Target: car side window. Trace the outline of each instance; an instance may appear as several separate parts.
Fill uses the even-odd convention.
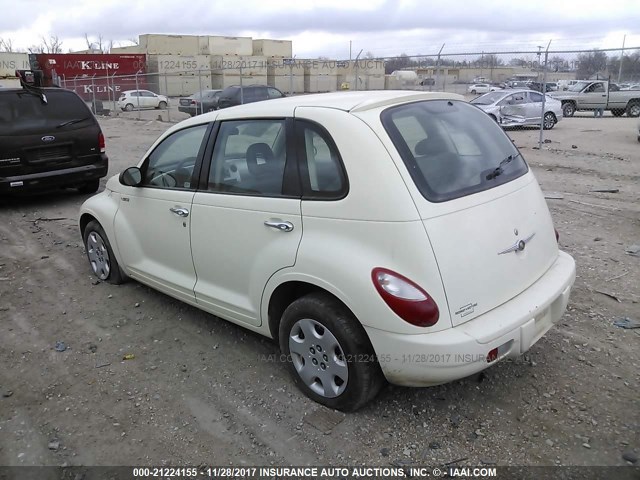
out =
[[[259,119],[221,122],[213,152],[208,181],[208,190],[214,192],[247,194],[274,197],[282,196],[286,159],[286,141],[285,120],[277,119]]]
[[[170,189],[191,189],[193,171],[209,125],[205,124],[177,131],[166,138],[157,146],[149,156],[143,167],[143,179],[141,186],[165,188]]]
[[[529,96],[532,102],[537,103],[542,103],[543,99],[543,98],[542,94],[539,93],[529,92]]]
[[[274,88],[269,88],[267,89],[268,97],[271,98],[280,98],[283,96],[281,92],[278,90]]]
[[[347,180],[338,150],[329,134],[325,129],[314,123],[297,120],[296,125],[296,133],[298,140],[300,166],[304,197],[309,198],[335,199],[344,197],[347,190]]]

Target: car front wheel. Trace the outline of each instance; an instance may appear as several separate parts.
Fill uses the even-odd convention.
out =
[[[89,262],[93,272],[99,279],[114,284],[122,284],[126,278],[120,269],[106,234],[100,224],[96,220],[91,220],[84,229],[83,235],[84,243]]]
[[[565,103],[562,107],[564,117],[572,117],[574,114],[576,110],[575,104],[571,103],[573,102],[567,102],[569,103]]]
[[[163,110],[167,108],[167,103],[165,101],[161,101],[160,103],[159,101],[158,109],[162,109]]]
[[[282,317],[279,333],[279,342],[282,353],[286,356],[290,371],[298,387],[311,399],[330,408],[347,411],[356,410],[374,398],[385,382],[372,347],[363,328],[348,310],[339,301],[327,294],[310,294],[296,300],[288,306]]]
[[[126,104],[123,110],[128,112],[133,111],[134,107],[133,104],[129,103],[127,104]]]

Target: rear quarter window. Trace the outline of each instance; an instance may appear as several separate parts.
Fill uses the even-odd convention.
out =
[[[383,124],[421,194],[430,202],[443,202],[489,189],[508,182],[523,175],[528,171],[528,167],[511,141],[498,125],[478,108],[461,101],[441,100],[432,100],[401,105],[387,109],[380,115]]]

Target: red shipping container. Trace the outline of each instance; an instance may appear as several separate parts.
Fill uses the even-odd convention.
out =
[[[44,82],[46,86],[60,86],[74,91],[87,101],[91,101],[94,97],[101,100],[110,100],[117,99],[122,91],[136,89],[136,73],[137,75],[137,88],[142,89],[147,89],[146,62],[146,54],[48,54],[30,54],[31,69],[43,70]]]

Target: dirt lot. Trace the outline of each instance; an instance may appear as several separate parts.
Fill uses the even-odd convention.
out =
[[[419,389],[388,387],[362,411],[347,415],[325,409],[308,400],[293,385],[283,364],[263,360],[279,351],[274,343],[181,303],[133,281],[120,287],[98,282],[91,276],[76,223],[79,205],[87,198],[70,191],[31,198],[0,199],[0,465],[201,465],[409,464],[440,465],[449,462],[492,465],[624,465],[640,455],[640,331],[613,326],[616,319],[625,316],[640,322],[640,257],[626,254],[624,249],[640,243],[640,145],[636,140],[636,119],[606,117],[598,120],[585,114],[561,121],[546,137],[551,141],[537,151],[537,129],[509,132],[531,165],[545,191],[561,193],[563,199],[548,199],[563,248],[577,259],[578,275],[569,308],[563,320],[520,361],[500,363],[481,375],[438,387]],[[119,117],[101,119],[111,160],[110,175],[136,162],[168,123]],[[591,190],[617,188],[619,193],[596,193]],[[59,353],[54,347],[61,340],[68,349]],[[158,112],[144,112],[143,118],[156,119]]]

